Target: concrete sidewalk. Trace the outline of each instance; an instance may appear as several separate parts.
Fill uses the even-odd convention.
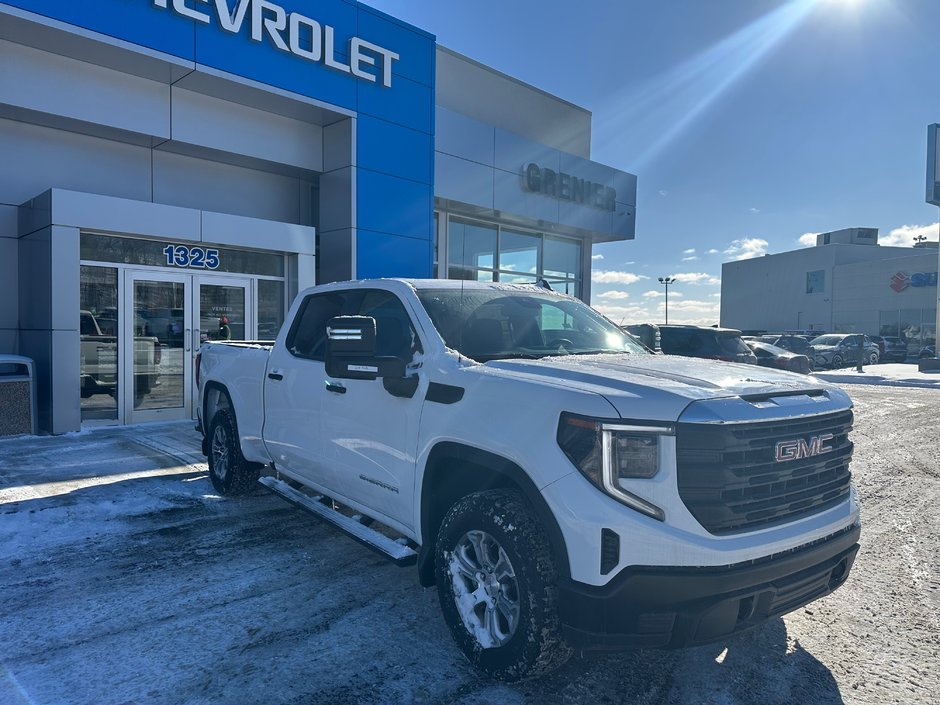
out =
[[[847,385],[860,384],[899,387],[928,388],[940,389],[940,371],[928,372],[920,372],[916,363],[893,363],[887,364],[865,365],[861,374],[854,367],[835,370],[829,370],[819,371],[814,374],[817,378],[840,385]]]
[[[206,460],[200,451],[201,438],[190,421],[130,426],[102,427],[56,436],[23,436],[0,439],[0,504],[53,496],[96,485],[109,484],[137,478],[207,472]]]

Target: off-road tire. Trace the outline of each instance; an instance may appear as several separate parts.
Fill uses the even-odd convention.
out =
[[[534,512],[518,492],[500,489],[474,493],[463,498],[453,505],[442,522],[435,547],[435,568],[439,599],[445,620],[457,645],[474,666],[491,678],[506,681],[514,681],[546,673],[561,666],[571,656],[571,649],[563,639],[558,612],[557,574],[548,539]],[[485,532],[505,554],[513,569],[518,615],[514,631],[503,644],[484,648],[479,639],[468,629],[458,608],[454,580],[465,580],[452,572],[451,561],[456,548],[469,533]]]
[[[210,482],[220,495],[229,496],[245,494],[255,486],[260,475],[261,464],[250,462],[245,459],[241,451],[234,413],[228,409],[221,409],[215,413],[209,427],[208,437],[208,461]]]

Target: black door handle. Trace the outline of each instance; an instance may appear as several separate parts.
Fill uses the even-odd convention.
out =
[[[283,380],[283,374],[272,372],[267,374],[268,378],[275,381],[279,381]]]
[[[339,383],[327,382],[326,387],[327,391],[328,391],[340,394],[345,394],[347,390],[346,387]]]

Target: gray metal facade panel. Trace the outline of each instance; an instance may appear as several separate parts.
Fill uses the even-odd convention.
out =
[[[319,231],[323,233],[349,227],[354,207],[352,199],[352,185],[356,180],[355,167],[346,167],[331,171],[322,175],[319,180],[320,198],[319,223]]]
[[[533,162],[542,167],[551,169],[557,172],[560,170],[561,152],[551,147],[532,141],[514,133],[496,128],[495,133],[495,168],[514,174],[520,174],[527,163]]]
[[[612,212],[591,206],[574,202],[559,200],[559,213],[558,222],[563,225],[589,231],[607,234],[611,232],[612,226]],[[539,197],[540,194],[533,194]],[[540,197],[547,198],[545,195]]]
[[[19,337],[19,331],[15,328],[6,328],[0,327],[0,354],[19,354],[19,347],[18,343]]]
[[[161,203],[190,208],[307,225],[311,224],[311,212],[302,212],[301,206],[307,199],[302,193],[302,180],[290,177],[159,150],[153,151],[153,201]]]
[[[560,152],[559,171],[609,187],[614,188],[615,169],[605,165],[564,152]]]
[[[636,227],[636,210],[635,206],[630,205],[619,202],[615,202],[615,211],[611,215],[611,235],[618,239],[634,239]]]
[[[438,152],[435,155],[435,196],[489,209],[494,208],[494,170],[490,167],[461,158]]]
[[[560,223],[559,214],[560,202],[556,199],[541,194],[527,192],[522,185],[522,178],[520,173],[512,173],[497,169],[495,173],[495,186],[494,203],[496,210],[529,218],[536,222],[553,223]]]
[[[92,196],[79,192],[55,189],[50,192],[51,203],[49,217],[52,223],[86,229],[151,237],[169,237],[174,239],[197,242],[201,240],[201,226],[199,212],[181,207],[146,201],[96,195]]]
[[[19,323],[21,330],[40,331],[52,329],[52,301],[53,293],[52,278],[51,227],[46,227],[19,239],[18,254]]]
[[[636,193],[637,191],[637,175],[614,169],[613,186],[616,191],[616,201],[625,204],[633,206],[635,210],[637,203]]]
[[[326,126],[322,129],[323,149],[323,171],[326,172],[350,166],[355,165],[354,144],[354,119],[348,118]]]
[[[10,120],[0,120],[0,199],[2,203],[18,205],[53,187],[101,193],[132,199],[150,200],[152,194],[150,149]]]
[[[171,89],[165,84],[7,41],[0,41],[0,64],[5,67],[0,73],[0,103],[81,120],[90,123],[163,138],[170,137],[169,94]]]
[[[455,111],[483,123],[521,135],[531,140],[586,157],[590,155],[591,133],[591,113],[585,109],[522,82],[443,47],[437,46],[437,93],[436,100],[438,107]]]
[[[78,429],[81,425],[81,415],[80,404],[75,404],[74,400],[80,397],[80,386],[81,374],[80,355],[75,352],[80,350],[80,335],[78,330],[53,330],[51,334],[51,361],[52,369],[51,382],[54,391],[47,403],[52,405],[52,422],[49,430],[54,433],[63,433]],[[37,398],[37,404],[41,407],[43,402]]]
[[[171,106],[173,140],[207,147],[234,154],[239,154],[275,163],[317,172],[323,169],[323,144],[322,127],[226,101],[199,93],[173,87]]]
[[[314,255],[316,246],[314,227],[288,223],[283,223],[203,210],[200,214],[201,220],[201,236],[203,242],[234,247],[242,247]]]
[[[19,320],[18,297],[18,283],[19,279],[18,270],[18,239],[9,237],[0,237],[0,284],[0,326],[0,330],[7,329],[17,329]],[[9,353],[13,351],[0,347],[0,353]]]
[[[0,204],[0,238],[14,238],[18,237],[18,208],[14,205],[8,205]]]
[[[495,128],[455,112],[442,108],[437,108],[436,116],[435,147],[436,151],[489,166],[495,166]]]
[[[80,313],[76,303],[80,298],[80,232],[78,228],[53,225],[51,229],[51,254],[50,269],[53,295],[51,303],[51,327],[54,331],[65,330],[79,331]]]

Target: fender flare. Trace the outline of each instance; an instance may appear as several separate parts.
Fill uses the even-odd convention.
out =
[[[443,441],[436,444],[431,450],[425,465],[420,502],[420,525],[422,541],[417,562],[420,582],[425,588],[434,584],[434,549],[440,522],[452,503],[445,507],[436,507],[432,504],[435,493],[434,483],[440,467],[450,461],[489,470],[467,486],[471,492],[495,487],[514,487],[519,489],[535,512],[547,533],[560,582],[570,578],[570,567],[565,539],[554,515],[542,494],[530,477],[517,463],[497,454],[475,447],[452,441]],[[462,492],[459,496],[464,496],[470,492]]]

